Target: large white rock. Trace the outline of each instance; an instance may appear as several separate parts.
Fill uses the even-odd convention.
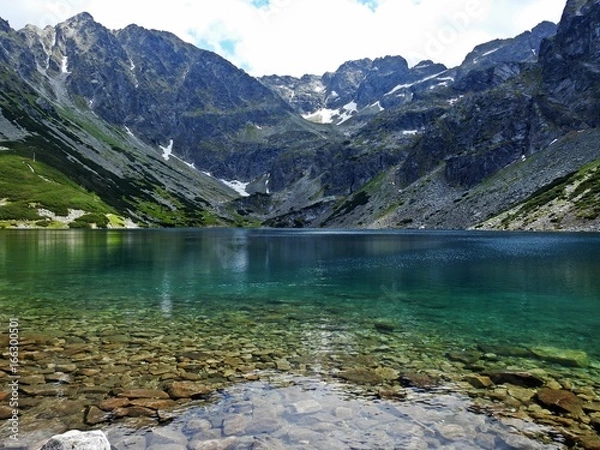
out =
[[[63,434],[54,436],[47,441],[40,450],[111,450],[111,446],[105,434],[101,431],[82,432],[77,430],[73,430]]]

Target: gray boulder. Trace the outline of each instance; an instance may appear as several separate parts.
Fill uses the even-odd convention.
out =
[[[41,450],[110,450],[111,446],[105,434],[101,431],[82,432],[77,430],[73,430],[63,434],[54,436],[47,441],[42,447]]]

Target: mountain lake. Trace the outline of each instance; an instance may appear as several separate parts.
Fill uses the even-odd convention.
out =
[[[0,236],[0,449],[33,448],[54,434],[73,429],[102,429],[116,449],[160,448],[179,449],[231,448],[240,449],[431,449],[438,448],[559,449],[594,440],[600,421],[600,234],[443,231],[395,231],[176,229],[172,230],[2,230]]]

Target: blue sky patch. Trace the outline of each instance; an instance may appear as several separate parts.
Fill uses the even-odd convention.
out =
[[[377,4],[379,3],[378,0],[358,0],[358,2],[368,7],[370,10],[375,11],[379,5]]]
[[[236,52],[237,41],[233,39],[224,39],[219,42],[220,46],[226,54],[230,55],[234,55]]]

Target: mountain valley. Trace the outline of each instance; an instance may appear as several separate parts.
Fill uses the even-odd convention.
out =
[[[119,31],[108,30],[84,12],[54,27],[14,29],[0,19],[0,227],[170,227],[237,226],[364,228],[429,228],[597,231],[600,227],[600,132],[596,129],[600,121],[600,42],[595,34],[600,24],[600,0],[568,1],[559,25],[546,22],[511,39],[496,40],[476,47],[459,67],[449,68],[429,60],[410,67],[401,55],[345,62],[337,71],[320,75],[252,77],[216,54],[185,43],[172,34],[131,25]]]

